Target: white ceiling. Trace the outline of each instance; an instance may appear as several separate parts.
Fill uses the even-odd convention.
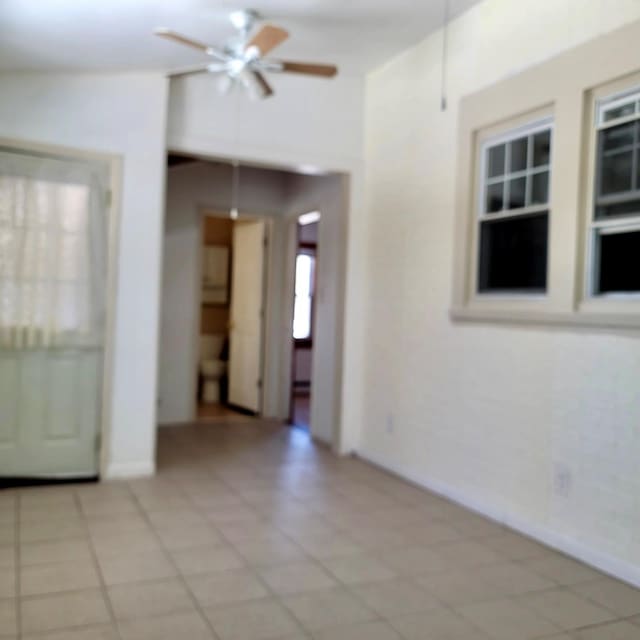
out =
[[[220,0],[0,0],[0,70],[64,70],[93,71],[171,69],[203,62],[203,54],[165,41],[150,35],[155,26],[167,27],[211,44],[220,43],[233,33],[226,18],[229,10],[247,7],[235,1]],[[246,0],[268,19],[290,30],[291,39],[276,51],[277,57],[314,62],[337,63],[346,73],[370,70],[415,43],[442,25],[445,0]],[[450,15],[457,15],[480,0],[450,0]]]

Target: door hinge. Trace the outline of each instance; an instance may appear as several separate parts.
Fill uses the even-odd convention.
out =
[[[94,445],[95,447],[95,451],[100,454],[102,443],[102,435],[101,433],[97,433],[95,437]]]
[[[263,381],[261,377],[259,380],[258,378],[257,385],[259,389],[260,387],[260,390],[263,386]]]
[[[113,193],[111,189],[105,191],[105,204],[107,207],[111,207],[113,199]]]

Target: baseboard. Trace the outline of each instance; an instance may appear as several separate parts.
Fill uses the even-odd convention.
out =
[[[399,477],[460,505],[474,512],[578,560],[602,572],[640,589],[640,567],[629,563],[585,545],[552,530],[508,513],[476,498],[471,498],[459,490],[447,484],[419,473],[405,470],[385,460],[381,456],[361,450],[353,452],[356,456]]]
[[[152,461],[146,461],[144,462],[116,463],[108,463],[105,475],[105,480],[122,479],[153,476],[155,473],[155,463]]]

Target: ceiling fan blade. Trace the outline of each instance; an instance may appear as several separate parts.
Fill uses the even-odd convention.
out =
[[[271,25],[265,25],[255,34],[247,44],[246,49],[248,50],[253,47],[257,48],[262,56],[267,54],[288,39],[289,33],[284,29]]]
[[[221,51],[216,48],[178,33],[166,28],[155,28],[154,34],[165,39],[197,49],[222,61],[226,60],[227,56]]]
[[[210,64],[201,65],[169,73],[167,77],[175,78],[198,74],[211,72],[213,73],[225,71],[228,66],[224,63],[208,63]]]
[[[274,93],[274,92],[271,86],[265,78],[264,75],[257,71],[253,71],[252,74],[256,83],[260,89],[260,97],[265,98],[271,97]]]
[[[273,91],[271,87],[264,77],[259,72],[247,69],[244,69],[237,77],[237,78],[253,99],[264,99],[273,95]]]
[[[338,72],[338,67],[331,65],[311,64],[305,63],[281,61],[282,66],[281,71],[309,75],[331,78],[336,76]]]

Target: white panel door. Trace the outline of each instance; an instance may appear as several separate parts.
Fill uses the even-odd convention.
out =
[[[105,334],[108,219],[106,191],[108,168],[104,163],[64,157],[32,155],[25,151],[2,148],[0,152],[0,362],[0,478],[61,478],[88,477],[97,475]]]
[[[261,412],[262,340],[262,317],[264,278],[265,236],[265,223],[258,221],[241,221],[234,224],[233,239],[230,339],[229,368],[229,402],[233,405],[257,413]]]
[[[85,477],[97,474],[97,450],[96,434],[99,421],[102,352],[92,349],[79,350],[23,351],[0,351],[0,477]]]

